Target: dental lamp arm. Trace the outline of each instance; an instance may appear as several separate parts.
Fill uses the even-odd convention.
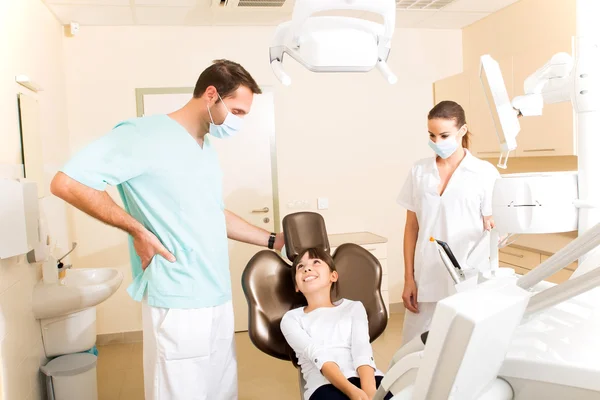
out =
[[[569,92],[570,74],[573,67],[573,59],[569,54],[562,52],[556,54],[542,67],[529,76],[524,83],[524,95],[515,97],[512,101],[513,107],[523,116],[538,116],[542,115],[544,103],[550,104],[570,100]]]
[[[518,279],[517,285],[524,289],[529,289],[549,277],[561,270],[571,263],[600,245],[600,223],[582,234],[567,245],[530,272]]]

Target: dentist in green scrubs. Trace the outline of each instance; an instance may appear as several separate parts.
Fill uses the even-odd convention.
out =
[[[237,367],[234,340],[234,323],[228,253],[228,238],[243,242],[280,250],[284,244],[282,234],[275,234],[252,225],[225,209],[222,194],[222,175],[211,137],[224,138],[234,136],[240,129],[244,118],[250,111],[254,95],[262,93],[254,79],[241,65],[227,60],[217,60],[202,73],[196,84],[193,97],[184,107],[168,115],[158,115],[126,120],[76,154],[52,180],[51,192],[80,210],[105,223],[128,233],[129,239],[133,281],[127,291],[133,299],[142,303],[145,400],[237,399]],[[117,186],[124,208],[119,207],[105,191],[107,185]]]

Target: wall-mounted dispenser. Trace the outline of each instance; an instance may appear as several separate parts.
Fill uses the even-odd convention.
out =
[[[39,262],[47,258],[47,244],[48,238],[46,233],[41,231],[39,204],[37,186],[35,182],[23,179],[19,180],[11,179],[0,179],[0,259],[8,258],[27,254],[29,263]]]

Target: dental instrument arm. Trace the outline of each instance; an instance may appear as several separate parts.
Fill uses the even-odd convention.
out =
[[[542,311],[586,292],[600,286],[600,268],[596,268],[584,274],[538,293],[530,298],[524,317],[527,317],[535,313]]]
[[[129,233],[133,239],[136,252],[140,258],[143,270],[147,267],[154,256],[158,254],[171,262],[175,262],[175,257],[167,250],[157,237],[123,209],[117,205],[106,191],[97,190],[80,183],[63,172],[58,172],[51,182],[51,193],[92,217],[106,224]]]
[[[568,53],[557,53],[544,65],[527,78],[524,83],[524,95],[515,97],[512,102],[513,108],[518,111],[521,116],[538,116],[542,115],[544,103],[550,104],[565,101],[569,101],[569,80],[571,71],[573,67],[573,59]]]
[[[551,276],[582,256],[593,250],[600,245],[600,223],[582,234],[530,272],[518,279],[517,285],[524,289],[529,289],[539,283],[543,280]]]
[[[224,212],[226,220],[227,234],[229,239],[230,239],[267,248],[271,232],[251,224],[229,210],[225,210]],[[281,250],[284,244],[284,240],[283,233],[281,232],[276,234],[274,245],[274,250]]]

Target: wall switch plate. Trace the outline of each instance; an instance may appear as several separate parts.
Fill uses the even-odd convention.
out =
[[[320,210],[324,210],[328,209],[329,205],[328,198],[318,198],[317,203],[319,211]]]

